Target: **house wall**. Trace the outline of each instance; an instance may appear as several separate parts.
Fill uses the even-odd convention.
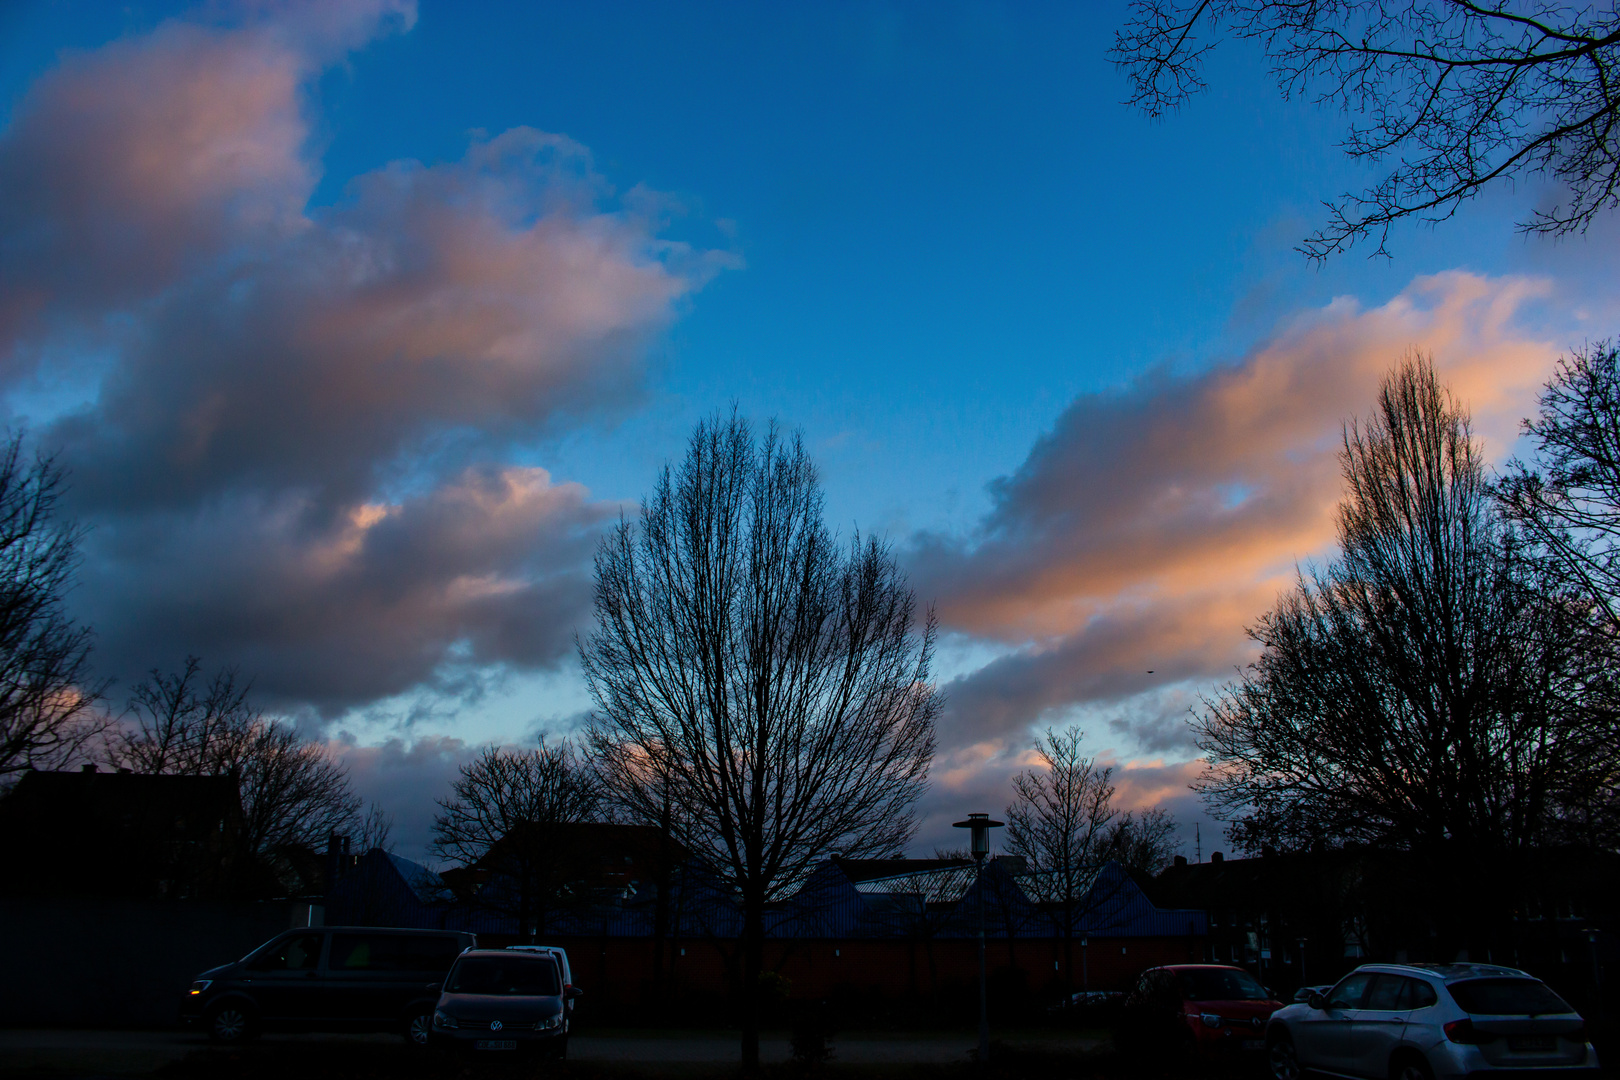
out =
[[[978,977],[977,941],[970,939],[922,941],[832,940],[767,941],[764,967],[785,976],[789,1001],[852,997],[896,1002],[957,995]],[[575,983],[584,989],[592,1012],[607,1013],[647,1002],[653,991],[653,952],[651,939],[550,937],[545,941],[567,949]],[[1200,938],[1108,938],[1073,947],[1073,989],[1122,990],[1146,967],[1202,960],[1203,944]],[[672,944],[673,953],[666,961],[666,997],[713,1000],[730,996],[735,976],[737,942],[696,939]],[[1062,985],[1062,939],[1039,939],[986,942],[987,974],[992,983],[1035,994],[1054,991]],[[480,935],[480,945],[496,946],[512,943],[493,935]]]

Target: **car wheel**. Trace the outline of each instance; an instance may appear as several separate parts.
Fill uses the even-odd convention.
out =
[[[566,1035],[557,1040],[553,1053],[553,1057],[557,1060],[566,1060],[568,1047],[568,1039]]]
[[[1302,1073],[1295,1046],[1286,1034],[1282,1034],[1272,1040],[1268,1047],[1268,1063],[1272,1080],[1299,1080]]]
[[[1432,1070],[1424,1058],[1416,1054],[1406,1053],[1395,1059],[1391,1066],[1390,1075],[1391,1080],[1433,1080]]]
[[[250,1038],[254,1032],[254,1019],[247,1006],[236,1002],[228,1002],[212,1008],[208,1014],[207,1025],[210,1041],[226,1044],[238,1043]]]
[[[432,1036],[432,1012],[422,1012],[411,1016],[405,1026],[403,1034],[407,1043],[413,1047],[424,1048],[429,1047]]]

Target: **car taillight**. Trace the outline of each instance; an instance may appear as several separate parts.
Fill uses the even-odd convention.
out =
[[[1476,1045],[1493,1041],[1497,1036],[1491,1033],[1478,1031],[1473,1025],[1471,1019],[1460,1019],[1444,1024],[1443,1029],[1445,1036],[1449,1041],[1460,1044]]]

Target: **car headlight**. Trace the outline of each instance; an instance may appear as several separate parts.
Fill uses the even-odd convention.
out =
[[[189,996],[200,996],[211,984],[212,980],[204,979],[200,979],[192,982],[189,989]]]
[[[1221,1015],[1210,1013],[1203,1013],[1200,1017],[1201,1021],[1207,1027],[1217,1029],[1223,1027],[1223,1021]]]
[[[547,1018],[537,1022],[535,1026],[536,1030],[546,1031],[555,1029],[561,1026],[563,1022],[563,1017],[559,1014]]]
[[[459,1029],[459,1021],[454,1017],[440,1010],[435,1010],[433,1017],[433,1027],[443,1030],[452,1030]]]

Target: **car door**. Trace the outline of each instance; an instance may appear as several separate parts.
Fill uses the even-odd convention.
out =
[[[1412,996],[1408,983],[1413,981],[1398,975],[1382,973],[1375,975],[1362,1000],[1361,1007],[1351,1011],[1349,1052],[1350,1072],[1373,1079],[1388,1076],[1390,1059],[1401,1040],[1406,1023],[1407,1008]]]
[[[391,1007],[396,973],[392,970],[395,950],[392,936],[383,933],[333,932],[327,975],[329,990],[330,1010],[324,1026],[352,1030],[374,1029],[388,1026],[396,1017],[398,1009]]]
[[[1351,1026],[1353,1018],[1373,977],[1371,973],[1354,972],[1343,979],[1328,993],[1322,1009],[1312,1009],[1291,1027],[1301,1066],[1337,1072],[1349,1071],[1351,1055]]]
[[[263,1019],[276,1026],[306,1027],[323,1013],[325,1007],[323,980],[320,963],[326,935],[319,931],[288,935],[259,949],[244,965],[243,987],[253,998]]]

